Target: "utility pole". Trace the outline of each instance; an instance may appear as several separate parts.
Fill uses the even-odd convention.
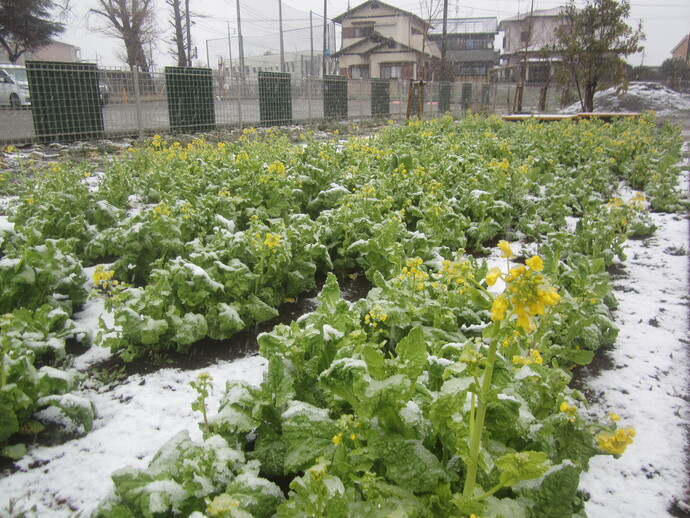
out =
[[[282,13],[282,0],[278,0],[279,20],[279,29],[280,37],[279,41],[280,45],[280,66],[281,74],[285,72],[284,46],[283,34]]]
[[[187,55],[187,66],[190,67],[192,66],[191,47],[191,32],[190,13],[189,0],[185,0],[185,17],[186,23]]]
[[[238,31],[238,42],[239,52],[240,74],[240,78],[244,78],[245,69],[244,64],[244,60],[243,41],[241,29],[240,3],[240,0],[236,0],[237,17]]]
[[[229,58],[229,70],[228,85],[230,86],[232,83],[232,75],[233,65],[232,54],[231,35],[231,31],[229,21],[227,23],[228,42]]]
[[[323,45],[322,68],[322,77],[325,78],[326,74],[326,61],[327,39],[327,0],[324,0],[324,5],[323,28]]]
[[[311,56],[309,71],[309,75],[312,76],[314,72],[314,47],[313,30],[312,13],[311,9],[309,13],[310,15],[310,58]]]
[[[441,71],[440,78],[443,82],[449,80],[447,72],[446,53],[447,55],[447,30],[448,8],[448,0],[444,0],[443,5],[443,15],[442,36],[441,59]]]

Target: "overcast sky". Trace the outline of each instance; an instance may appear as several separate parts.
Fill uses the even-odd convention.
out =
[[[628,58],[631,64],[659,65],[670,56],[671,49],[690,31],[690,0],[631,0],[631,24],[637,24],[641,19],[646,36],[645,53]],[[236,14],[235,0],[190,0],[191,11],[205,16],[195,20],[192,37],[200,62],[206,63],[208,46],[210,62],[215,63],[220,55],[227,57],[227,40],[223,40],[227,33],[228,21],[232,35],[234,59],[237,59]],[[61,36],[60,40],[80,47],[82,59],[96,61],[103,66],[124,66],[118,55],[122,53],[120,41],[105,36],[97,32],[97,19],[87,14],[96,0],[71,0],[72,12],[67,20],[68,30]],[[245,42],[245,55],[279,52],[278,41],[278,0],[240,0],[243,38]],[[314,45],[317,53],[322,47],[322,27],[320,23],[324,8],[323,0],[283,0],[283,15],[285,34],[285,52],[310,50],[309,10],[313,11]],[[529,11],[532,0],[449,0],[449,17],[495,17],[499,20]],[[326,0],[329,19],[340,14],[362,2],[351,0]],[[153,49],[155,65],[160,66],[175,64],[168,53],[169,43],[161,40]],[[420,15],[420,2],[416,0],[389,0],[387,3]],[[159,24],[163,30],[168,26],[168,10],[164,0],[157,0]],[[549,9],[565,3],[557,0],[534,0],[534,9]],[[171,38],[169,33],[162,38]]]

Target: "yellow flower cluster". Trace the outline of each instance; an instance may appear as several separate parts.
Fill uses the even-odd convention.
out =
[[[170,208],[166,203],[162,202],[153,207],[154,218],[158,219],[159,218],[163,216],[168,216],[168,218],[171,214]]]
[[[446,284],[448,287],[453,286],[463,292],[470,287],[471,282],[475,281],[474,274],[474,269],[468,259],[455,261],[445,260],[442,261],[442,268],[437,278]]]
[[[345,437],[349,438],[351,441],[355,441],[359,438],[356,432],[361,426],[360,421],[355,421],[354,416],[350,414],[343,414],[338,420],[338,426],[344,431],[339,433],[332,438],[332,442],[336,445],[340,445]]]
[[[495,157],[489,161],[487,165],[490,169],[499,171],[506,174],[510,168],[510,163],[508,159],[504,158],[499,162]],[[499,148],[505,147],[503,145],[499,145]]]
[[[113,280],[114,272],[113,270],[107,270],[101,265],[99,265],[94,272],[92,277],[95,287],[104,291],[109,291],[113,287],[118,285],[120,281]]]
[[[183,219],[186,220],[190,219],[192,215],[196,213],[196,211],[190,202],[185,202],[180,206],[180,210],[183,216]]]
[[[561,300],[555,288],[549,284],[539,272],[543,270],[544,265],[542,259],[538,256],[534,256],[526,261],[526,265],[520,264],[512,268],[505,275],[497,268],[490,269],[486,277],[486,281],[489,286],[493,286],[500,277],[507,285],[506,291],[497,297],[492,304],[491,312],[493,321],[501,321],[505,319],[511,309],[517,316],[516,324],[528,333],[536,329],[532,317],[544,314],[546,307],[557,303]],[[498,245],[502,252],[502,257],[510,258],[514,256],[509,244],[505,241],[500,241]]]
[[[411,279],[413,283],[415,283],[417,290],[423,290],[426,284],[426,281],[429,277],[428,273],[419,269],[423,262],[422,258],[416,257],[407,260],[405,268],[404,266],[399,277],[400,280]]]
[[[276,161],[269,165],[268,170],[269,173],[272,174],[282,177],[284,177],[286,172],[285,164],[279,161]]]
[[[382,307],[377,305],[364,317],[365,324],[375,328],[377,327],[379,322],[384,323],[387,319],[387,315],[384,311]]]
[[[166,142],[165,141],[160,135],[156,134],[152,138],[151,142],[151,146],[155,149],[160,149],[166,146]]]
[[[250,157],[249,156],[246,152],[241,152],[236,155],[235,160],[236,163],[239,163],[248,161]]]
[[[540,365],[543,363],[543,358],[538,350],[530,350],[528,356],[513,355],[512,362],[517,365],[530,365],[533,363]]]
[[[568,402],[564,401],[560,405],[559,410],[564,413],[567,414],[571,423],[575,423],[575,417],[577,413],[577,407],[570,405]]]
[[[281,238],[281,234],[266,233],[263,243],[268,249],[275,253],[279,245]]]
[[[623,454],[628,445],[632,443],[636,433],[633,427],[629,427],[625,428],[620,428],[613,434],[602,434],[598,437],[598,441],[600,449],[608,453],[619,455]]]

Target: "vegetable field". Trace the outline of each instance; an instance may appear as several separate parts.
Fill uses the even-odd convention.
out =
[[[5,213],[0,230],[0,301],[2,340],[0,371],[0,446],[3,456],[22,464],[37,437],[49,434],[56,420],[73,438],[90,433],[101,414],[83,386],[111,390],[119,381],[94,368],[75,369],[70,360],[88,347],[105,349],[124,363],[165,365],[171,357],[192,356],[201,343],[232,349],[236,335],[278,318],[309,293],[319,291],[314,311],[258,335],[258,349],[265,367],[261,384],[229,379],[218,404],[212,404],[213,376],[202,372],[192,383],[191,408],[199,420],[199,437],[169,429],[171,439],[142,467],[125,467],[112,474],[113,492],[95,509],[71,510],[100,517],[170,516],[219,517],[273,516],[546,517],[586,516],[580,478],[597,456],[621,456],[636,437],[635,423],[625,422],[614,407],[598,418],[572,380],[618,339],[614,274],[625,262],[628,239],[646,240],[657,231],[652,213],[685,212],[688,198],[679,188],[681,140],[678,129],[646,115],[607,124],[597,120],[515,124],[478,116],[390,125],[370,136],[300,134],[296,142],[277,130],[247,130],[233,143],[196,139],[184,145],[158,136],[109,158],[103,167],[63,162],[23,170],[23,178],[2,175]],[[339,285],[364,277],[371,288],[363,299],[345,301]],[[93,303],[103,309],[96,332],[75,315]]]

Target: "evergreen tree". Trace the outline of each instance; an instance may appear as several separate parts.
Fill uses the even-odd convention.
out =
[[[11,63],[16,63],[20,56],[27,51],[34,51],[49,44],[52,38],[65,30],[64,24],[51,20],[56,6],[53,0],[0,0],[0,45],[4,48]]]
[[[594,107],[594,94],[604,80],[614,85],[619,85],[625,82],[623,57],[641,51],[640,41],[645,38],[640,24],[636,30],[627,25],[626,20],[630,13],[630,4],[625,0],[619,2],[615,0],[586,0],[584,8],[578,9],[574,0],[570,0],[560,16],[560,23],[555,32],[557,42],[549,48],[549,51],[560,58],[566,73],[576,86],[583,112],[592,112]]]

